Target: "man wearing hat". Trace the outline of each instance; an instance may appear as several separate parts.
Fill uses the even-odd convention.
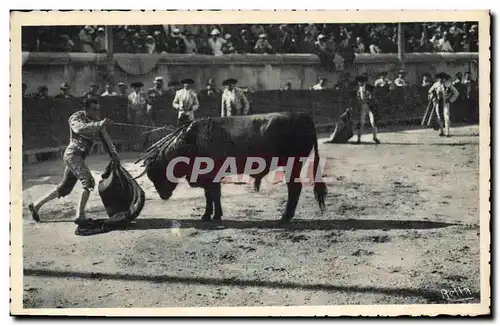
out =
[[[398,72],[398,76],[394,81],[394,86],[399,87],[403,87],[408,86],[408,84],[404,78],[406,74],[407,73],[403,70],[401,70]]]
[[[128,97],[127,89],[128,87],[124,82],[120,82],[117,84],[118,88],[118,96],[123,96]]]
[[[472,116],[472,121],[477,121],[479,115],[478,96],[479,92],[478,89],[478,85],[477,81],[476,81],[471,78],[471,72],[466,70],[462,83],[462,87],[464,94],[464,105],[466,109],[471,110]]]
[[[194,120],[194,111],[198,110],[199,107],[199,103],[197,95],[195,91],[191,89],[191,85],[195,82],[191,79],[185,79],[181,81],[183,88],[177,91],[174,98],[173,102],[173,106],[178,112],[178,124],[181,124],[185,122]]]
[[[102,97],[113,96],[117,96],[117,94],[118,93],[114,92],[114,88],[112,84],[108,82],[108,83],[105,84],[105,93],[104,91],[101,95]]]
[[[450,104],[454,102],[458,98],[459,94],[458,90],[453,86],[450,80],[451,76],[443,72],[436,74],[436,81],[433,85],[428,91],[429,99],[433,102],[434,106],[434,112],[436,112],[440,132],[439,136],[451,137],[450,130]],[[444,128],[447,132],[444,132],[443,127],[443,117],[444,119]]]
[[[38,87],[36,97],[38,99],[47,99],[48,97],[48,89],[46,85],[42,85]]]
[[[324,90],[327,80],[325,77],[321,77],[318,82],[318,83],[313,86],[312,86],[311,90]]]
[[[377,128],[375,124],[375,118],[373,110],[374,104],[373,92],[374,90],[373,86],[367,84],[368,80],[366,76],[361,75],[356,78],[358,84],[356,93],[360,108],[360,128],[358,132],[357,143],[361,143],[361,135],[363,134],[366,115],[368,115],[373,132],[373,141],[377,144],[381,144],[377,137]]]
[[[69,93],[70,88],[69,84],[65,82],[61,84],[60,89],[61,90],[60,93],[55,96],[55,98],[74,98],[74,96],[73,95]]]
[[[95,83],[91,83],[89,86],[89,91],[85,92],[82,96],[83,97],[98,97],[99,95],[99,85],[98,85]]]
[[[156,77],[154,80],[154,87],[148,89],[146,93],[147,97],[147,111],[149,119],[154,123],[156,120],[156,114],[159,107],[159,100],[165,93],[164,85],[164,81],[163,77]]]
[[[379,79],[375,80],[374,85],[374,87],[379,87],[383,88],[390,87],[392,83],[390,79],[387,78],[388,74],[386,71],[384,71],[379,74]]]
[[[177,81],[171,81],[168,83],[168,87],[166,91],[169,94],[173,96],[175,96],[175,94],[180,88],[181,90],[181,84]]]
[[[267,34],[264,33],[259,35],[259,38],[256,43],[254,47],[254,49],[255,53],[266,54],[272,53],[273,49],[273,48],[267,39]]]
[[[211,33],[211,37],[208,41],[210,47],[214,56],[220,56],[224,54],[222,51],[222,47],[227,42],[222,38],[220,37],[220,33],[218,29],[214,29]]]
[[[137,124],[141,124],[145,123],[146,113],[146,95],[143,90],[143,82],[134,82],[129,85],[133,88],[133,92],[128,95],[129,108],[129,112],[128,117],[130,122]]]
[[[243,90],[235,87],[237,80],[232,78],[229,78],[223,82],[223,86],[226,86],[222,94],[221,116],[246,115],[248,114],[250,107],[249,102]]]
[[[112,121],[107,118],[99,121],[99,107],[97,98],[93,97],[86,97],[82,99],[83,105],[83,110],[78,111],[71,115],[68,121],[70,129],[70,140],[63,156],[63,160],[65,167],[63,178],[57,187],[34,203],[30,203],[28,206],[34,220],[40,222],[39,211],[44,204],[57,198],[65,197],[71,193],[78,180],[81,182],[83,188],[77,209],[75,223],[79,225],[90,225],[93,220],[84,214],[86,206],[90,193],[95,188],[95,181],[85,161],[93,146],[96,138],[100,135],[108,139],[108,143],[111,144],[111,155],[113,160],[119,161],[116,149],[112,144],[106,131],[105,126]]]
[[[211,115],[218,115],[218,109],[221,99],[222,91],[216,87],[215,80],[211,78],[207,83],[206,88],[200,91],[200,102],[204,104],[209,110]]]
[[[178,28],[174,28],[172,31],[171,37],[169,38],[167,42],[168,44],[168,48],[170,53],[185,53],[186,51],[186,45],[184,40],[181,36],[180,30]]]

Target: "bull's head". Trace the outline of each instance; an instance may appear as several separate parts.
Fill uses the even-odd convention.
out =
[[[148,178],[153,184],[161,199],[168,200],[171,196],[178,184],[177,180],[185,176],[188,172],[189,164],[181,162],[178,162],[178,158],[183,157],[189,158],[191,147],[187,141],[186,135],[184,134],[178,136],[154,158],[145,160],[145,170],[138,176],[134,178],[137,179],[146,174]]]

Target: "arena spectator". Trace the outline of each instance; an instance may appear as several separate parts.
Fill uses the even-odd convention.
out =
[[[254,47],[254,49],[255,53],[266,54],[272,53],[274,49],[273,48],[269,42],[267,38],[267,34],[264,33],[264,34],[259,35],[259,38],[256,43]]]
[[[406,80],[405,81],[406,72],[403,70],[399,70],[398,73],[397,77],[394,81],[394,86],[399,87],[404,87],[408,86],[408,84]]]
[[[455,79],[452,83],[453,86],[456,86],[458,84],[462,84],[462,74],[461,72],[457,72],[455,75]]]
[[[221,50],[223,53],[224,54],[232,54],[236,52],[235,48],[233,43],[231,34],[226,34],[224,38],[225,39],[225,43],[222,46]]]
[[[128,96],[127,90],[128,88],[127,84],[126,84],[123,82],[119,82],[117,86],[118,86],[118,96]]]
[[[363,42],[361,37],[358,37],[356,38],[355,53],[360,54],[365,53],[365,46]]]
[[[159,30],[155,30],[153,36],[155,44],[155,53],[165,53],[167,52],[166,39],[165,35],[160,31]]]
[[[421,87],[428,88],[430,88],[432,85],[433,84],[431,75],[428,73],[424,73],[422,77],[422,80]]]
[[[449,33],[445,32],[444,31],[443,36],[438,42],[438,48],[440,52],[454,52],[454,51],[449,41],[448,34]]]
[[[114,88],[112,84],[110,83],[106,83],[105,86],[105,93],[104,91],[101,95],[102,97],[113,96],[117,96],[117,94],[118,93],[114,92]]]
[[[95,52],[99,53],[103,53],[106,52],[106,35],[105,31],[103,27],[99,27],[96,34],[97,35],[94,41],[94,46]]]
[[[250,33],[245,29],[244,28],[241,32],[239,40],[235,41],[236,49],[238,53],[253,53],[254,45],[255,45],[253,40],[251,37]]]
[[[268,34],[267,41],[273,48],[273,52],[284,53],[315,53],[314,44],[320,34],[324,35],[330,50],[341,55],[349,61],[354,53],[397,53],[397,24],[252,24],[254,25],[234,24],[230,25],[184,25],[116,26],[112,28],[114,44],[113,48],[116,53],[197,53],[214,55],[208,34],[216,28],[220,35],[231,34],[234,48],[239,53],[252,53],[260,34]],[[455,51],[478,52],[478,24],[451,22],[441,23],[405,23],[404,47],[406,52],[430,52]],[[105,41],[106,33],[102,26],[47,26],[37,27],[23,26],[22,45],[23,51],[88,52],[105,52]],[[197,51],[192,51],[193,46],[186,50],[186,42],[189,42],[190,32],[196,45]],[[222,44],[218,44],[217,55],[223,55]],[[154,38],[154,48],[151,40],[150,35]]]
[[[89,88],[90,89],[81,96],[83,97],[98,97],[99,95],[99,85],[95,83],[90,83]]]
[[[38,99],[47,99],[49,97],[48,94],[48,89],[46,85],[42,85],[38,87],[37,92],[35,96]]]
[[[74,96],[73,95],[69,93],[70,87],[71,86],[67,83],[65,82],[61,84],[60,89],[60,93],[55,96],[55,98],[74,98]]]
[[[378,45],[378,40],[377,38],[373,38],[372,40],[372,44],[370,44],[369,49],[371,54],[376,54],[383,53]]]
[[[151,35],[149,35],[146,37],[145,48],[146,53],[150,54],[157,53],[156,48],[156,42],[153,36]]]
[[[290,82],[286,82],[288,83],[285,83],[283,90],[284,91],[292,90],[292,86]]]
[[[60,44],[60,51],[63,52],[72,52],[74,49],[75,44],[74,43],[67,34],[63,34],[60,38],[61,39]]]
[[[183,38],[181,38],[180,29],[176,28],[172,30],[172,34],[170,38],[167,43],[168,43],[168,52],[171,53],[185,53],[186,51],[186,46],[185,42]]]
[[[80,31],[79,36],[79,44],[80,42],[82,52],[94,52],[94,45],[93,38],[92,34],[94,33],[94,29],[90,26],[86,26]]]
[[[330,71],[334,71],[335,69],[334,58],[335,56],[328,48],[327,42],[325,41],[325,37],[323,34],[319,34],[318,39],[315,43],[315,52],[318,56],[320,60],[320,64],[328,70]]]
[[[211,37],[208,42],[212,51],[213,56],[220,56],[224,54],[222,51],[222,47],[226,42],[225,40],[220,37],[220,32],[218,29],[214,29],[211,33]]]
[[[187,31],[184,39],[186,48],[186,54],[192,54],[197,53],[197,45],[192,32],[191,31]]]
[[[312,86],[311,90],[324,90],[326,88],[326,84],[327,80],[325,77],[321,77],[318,82],[318,83],[313,86]]]

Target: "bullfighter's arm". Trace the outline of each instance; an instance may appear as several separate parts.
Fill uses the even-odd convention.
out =
[[[82,118],[82,117],[77,115],[73,117],[71,117],[69,122],[71,130],[76,133],[85,136],[94,136],[100,131],[101,131],[104,124],[104,120],[99,121],[85,122]]]
[[[452,85],[451,84],[450,89],[452,93],[452,97],[451,95],[450,101],[451,103],[455,102],[459,95],[459,91]]]
[[[199,109],[199,102],[197,94],[193,92],[193,104],[191,108],[194,111]]]
[[[172,104],[174,108],[178,110],[181,109],[182,104],[181,104],[179,92],[176,92],[174,99]]]
[[[246,115],[248,114],[250,107],[249,101],[248,100],[244,92],[242,90],[241,95],[241,100],[243,104],[243,114]]]
[[[225,92],[224,92],[221,97],[221,117],[223,117],[227,116],[226,111],[226,107],[225,103],[226,105],[225,96],[226,96]]]

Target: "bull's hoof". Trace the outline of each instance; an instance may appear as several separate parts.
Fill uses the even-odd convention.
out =
[[[209,221],[211,220],[211,216],[208,214],[204,214],[201,219],[203,221]]]
[[[285,224],[290,222],[293,218],[293,216],[288,216],[284,214],[281,217],[280,221],[279,219],[280,224]]]

